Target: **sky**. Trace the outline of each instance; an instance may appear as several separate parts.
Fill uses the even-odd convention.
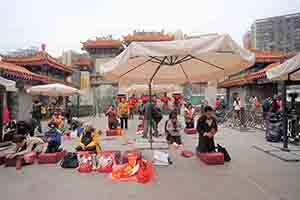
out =
[[[300,12],[300,0],[198,0],[84,0],[0,0],[0,21],[1,25],[0,34],[0,53],[4,53],[19,48],[27,48],[31,46],[39,46],[44,42],[48,52],[55,56],[59,56],[64,51],[72,49],[79,51],[81,46],[80,42],[98,36],[112,35],[117,38],[128,34],[135,30],[156,31],[165,30],[165,32],[174,32],[180,29],[185,33],[190,34],[223,33],[228,33],[237,43],[242,44],[242,37],[256,19],[293,13]]]

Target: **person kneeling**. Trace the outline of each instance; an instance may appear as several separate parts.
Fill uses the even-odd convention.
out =
[[[52,153],[59,152],[60,150],[61,142],[61,138],[62,134],[60,130],[57,128],[56,124],[50,122],[48,126],[49,128],[48,132],[46,134],[47,139],[48,143],[47,150],[46,148],[46,153]]]
[[[176,113],[172,113],[171,115],[170,113],[170,119],[168,120],[166,129],[167,131],[167,140],[169,144],[169,145],[173,145],[177,147],[178,146],[182,146],[182,142],[180,133],[183,128],[182,124],[178,121]]]
[[[213,111],[212,107],[208,106],[207,105],[204,109],[204,115],[203,115],[198,119],[197,126],[197,130],[199,134],[199,139],[197,149],[198,152],[211,152],[215,151],[214,137],[218,129],[217,126],[217,122],[215,117]]]
[[[13,141],[16,145],[16,147],[13,153],[8,155],[7,154],[7,158],[11,159],[15,158],[19,156],[24,156],[25,163],[31,163],[32,161],[31,157],[32,157],[33,154],[38,153],[42,153],[44,148],[44,144],[45,144],[43,140],[39,138],[35,137],[28,137],[21,135],[15,135],[13,139]]]
[[[100,153],[100,146],[98,141],[98,137],[99,133],[95,131],[95,130],[91,125],[87,125],[84,131],[81,135],[79,141],[80,142],[78,147],[76,147],[76,150],[79,151],[91,151],[97,153],[97,154]]]

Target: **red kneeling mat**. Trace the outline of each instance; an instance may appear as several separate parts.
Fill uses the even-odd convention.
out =
[[[122,162],[123,164],[128,162],[128,155],[132,154],[136,156],[137,157],[137,161],[138,160],[142,159],[142,153],[138,150],[128,150],[124,152],[122,158]]]
[[[115,129],[107,129],[106,131],[106,135],[109,136],[121,136],[122,134],[122,129],[121,128],[117,128]]]
[[[185,133],[190,135],[195,134],[197,133],[197,129],[195,128],[185,128],[184,131]]]
[[[118,134],[116,129],[107,129],[106,131],[106,135],[109,136],[118,136]]]
[[[60,151],[62,152],[50,153],[41,153],[38,157],[38,163],[41,164],[55,164],[59,162],[64,156],[66,152],[64,151]]]
[[[14,158],[10,159],[6,158],[5,161],[5,167],[16,167],[16,169],[21,169],[25,162],[24,161],[23,157],[17,157],[19,158]]]
[[[56,153],[41,153],[38,157],[38,163],[41,164],[56,164],[58,162],[57,155]]]
[[[201,160],[205,163],[209,165],[223,165],[224,163],[224,154],[220,152],[216,152],[204,153],[197,152],[197,155],[200,159]]]

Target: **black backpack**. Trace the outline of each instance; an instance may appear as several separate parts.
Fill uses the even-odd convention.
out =
[[[77,168],[79,166],[79,162],[77,156],[77,154],[73,152],[68,152],[64,157],[61,162],[60,164],[62,168]]]
[[[224,161],[228,162],[231,161],[231,158],[228,152],[225,147],[223,147],[219,144],[217,144],[217,151],[223,153],[224,155]]]

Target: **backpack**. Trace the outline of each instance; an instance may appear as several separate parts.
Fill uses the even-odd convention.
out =
[[[219,144],[217,144],[217,151],[223,153],[224,157],[224,161],[228,162],[231,161],[231,158],[228,152],[225,147],[223,147]]]
[[[159,108],[155,107],[152,109],[152,116],[154,120],[158,123],[162,120],[163,116],[162,117],[161,110]]]
[[[78,157],[77,159],[77,154],[73,152],[68,152],[64,157],[61,162],[60,165],[63,168],[77,168],[79,166]]]

